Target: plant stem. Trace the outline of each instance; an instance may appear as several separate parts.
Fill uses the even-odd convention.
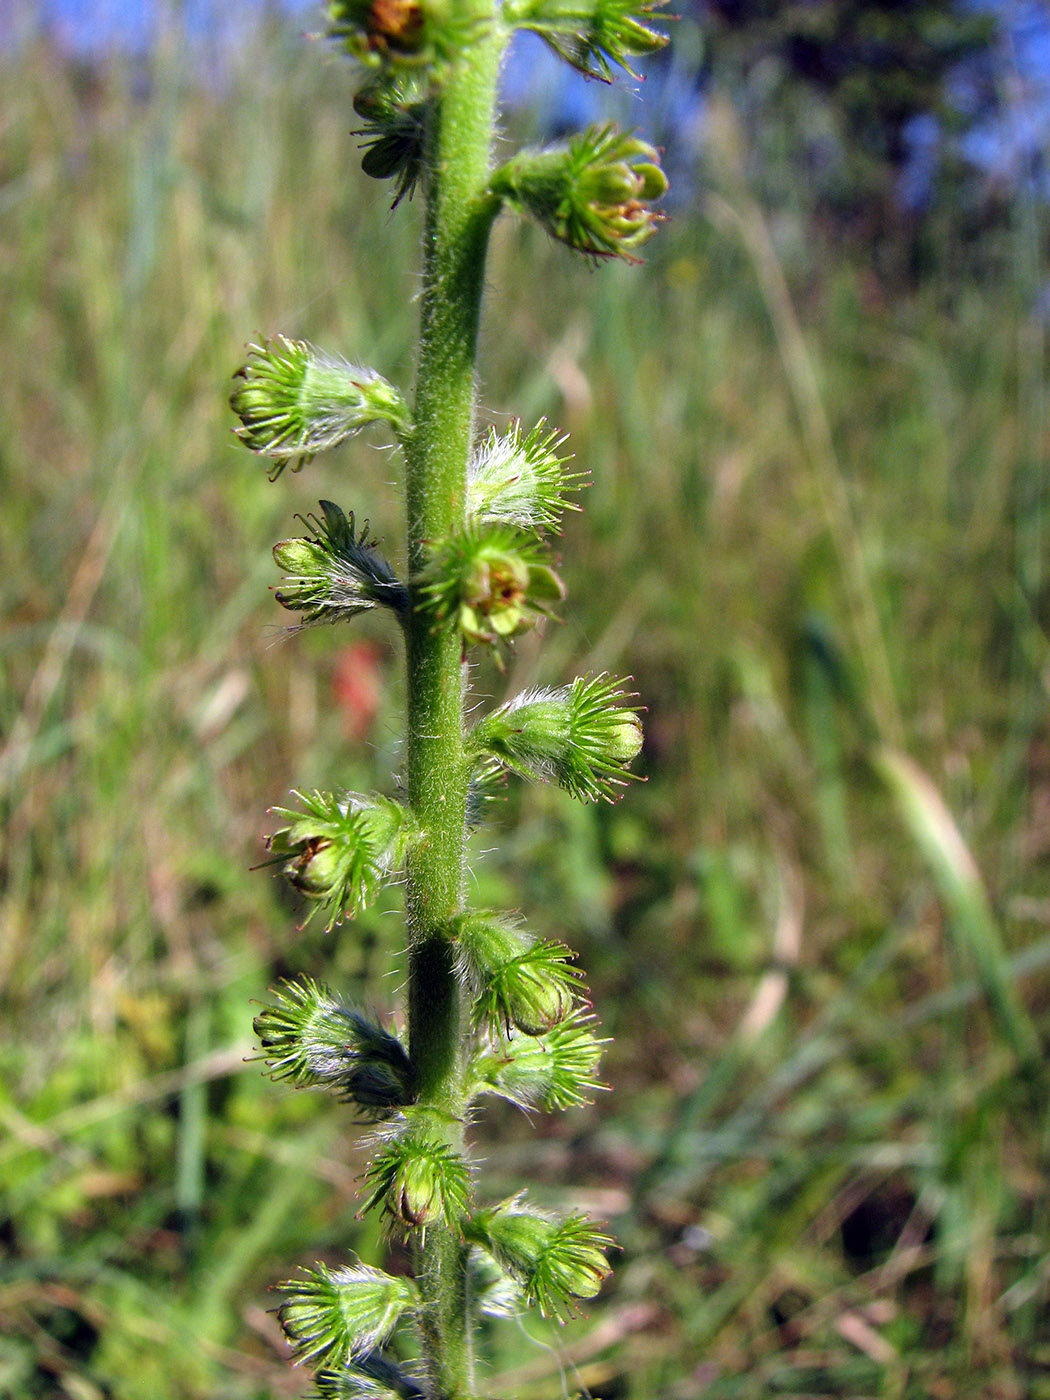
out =
[[[464,525],[466,466],[475,416],[475,363],[488,235],[497,206],[486,192],[495,116],[496,85],[504,37],[489,5],[478,6],[479,35],[453,67],[434,104],[428,136],[421,327],[414,428],[407,450],[407,505],[410,572],[416,586],[425,546]],[[435,629],[427,616],[413,609],[407,625],[408,715],[408,797],[425,837],[411,855],[407,869],[406,898],[410,950],[408,998],[410,1049],[420,1104],[434,1107],[447,1117],[449,1146],[462,1150],[464,1010],[445,928],[462,904],[468,772],[463,742],[465,676],[461,638],[456,628]],[[467,1314],[466,1249],[446,1227],[429,1228],[417,1251],[417,1276],[425,1306],[422,1326],[434,1394],[448,1400],[473,1394],[471,1341]]]

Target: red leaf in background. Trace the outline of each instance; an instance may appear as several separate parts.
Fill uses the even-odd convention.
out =
[[[378,711],[382,692],[383,676],[380,662],[382,653],[380,647],[372,641],[365,640],[350,644],[341,650],[336,660],[332,681],[333,700],[343,716],[344,733],[352,743],[367,737]]]

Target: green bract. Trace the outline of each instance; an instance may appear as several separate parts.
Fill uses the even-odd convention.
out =
[[[272,479],[290,462],[295,471],[319,452],[335,447],[373,422],[385,422],[400,434],[408,429],[408,412],[400,393],[374,371],[357,367],[339,357],[322,352],[305,342],[279,337],[249,347],[249,358],[234,376],[237,383],[229,401],[241,424],[235,431],[243,443],[254,451],[273,459]]]
[[[634,252],[654,234],[663,216],[650,206],[667,192],[667,183],[655,148],[631,134],[609,125],[595,126],[570,138],[565,144],[545,149],[526,149],[495,171],[490,183],[491,191],[520,212],[536,220],[551,236],[581,252],[597,257],[618,257],[635,262]]]

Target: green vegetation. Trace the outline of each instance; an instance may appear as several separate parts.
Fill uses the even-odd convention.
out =
[[[498,225],[488,275],[493,314],[483,331],[483,401],[571,431],[576,461],[594,474],[581,515],[568,514],[562,568],[574,608],[475,680],[495,702],[581,674],[631,674],[647,705],[645,775],[625,804],[581,807],[545,787],[509,792],[502,836],[474,843],[472,907],[524,909],[542,938],[579,949],[610,1045],[599,1073],[616,1091],[551,1120],[486,1109],[477,1140],[494,1200],[521,1185],[560,1218],[603,1217],[622,1248],[608,1290],[569,1326],[496,1323],[480,1339],[486,1395],[526,1400],[579,1390],[629,1400],[784,1396],[1047,1397],[1047,1084],[1033,1047],[1046,1035],[1050,897],[1045,333],[1037,301],[1047,271],[1037,210],[1021,202],[979,240],[941,218],[936,272],[907,293],[834,255],[800,199],[764,211],[740,177],[731,115],[721,114],[696,207],[681,207],[637,267],[585,268],[536,230]],[[224,84],[204,93],[167,50],[149,72],[76,73],[43,49],[8,59],[0,182],[0,559],[0,987],[0,1395],[253,1400],[302,1393],[272,1311],[292,1262],[344,1270],[348,1245],[370,1263],[381,1258],[375,1217],[355,1220],[367,1154],[338,1104],[271,1084],[252,1055],[244,1009],[278,979],[302,975],[369,1006],[386,1006],[401,979],[396,891],[330,932],[263,862],[262,813],[286,789],[381,789],[396,762],[401,661],[371,609],[336,648],[329,628],[283,636],[291,615],[266,597],[280,578],[259,546],[328,499],[354,506],[358,523],[317,522],[389,545],[400,530],[390,460],[366,434],[273,487],[233,438],[219,386],[250,336],[348,347],[400,385],[411,381],[419,195],[393,218],[349,159],[346,73],[276,32],[246,51]],[[569,1024],[559,1048],[583,1079],[595,1072]],[[480,1221],[513,1252],[518,1221]],[[376,1336],[399,1300],[375,1294]],[[514,1090],[496,1062],[476,1072]]]

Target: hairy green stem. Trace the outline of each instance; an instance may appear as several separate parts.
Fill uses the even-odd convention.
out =
[[[486,190],[495,120],[496,83],[504,39],[490,5],[478,6],[479,37],[453,68],[434,105],[428,137],[421,327],[414,428],[407,449],[408,540],[414,603],[425,547],[463,525],[467,463],[475,414],[475,364],[487,242],[496,207]],[[447,1121],[449,1146],[463,1148],[465,1010],[447,939],[447,922],[462,906],[468,772],[463,740],[464,665],[459,630],[435,627],[426,614],[414,609],[407,622],[409,802],[425,835],[408,860],[406,896],[410,945],[408,997],[410,1052],[421,1104],[439,1109]],[[467,1318],[466,1249],[445,1226],[428,1229],[417,1250],[418,1281],[424,1301],[422,1325],[433,1392],[444,1400],[473,1395],[471,1340]]]

